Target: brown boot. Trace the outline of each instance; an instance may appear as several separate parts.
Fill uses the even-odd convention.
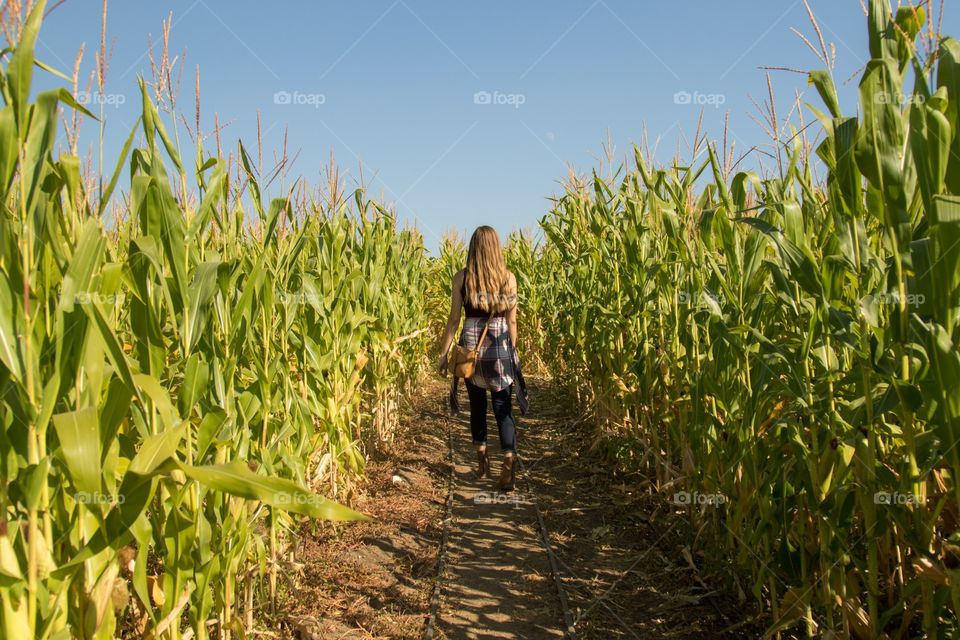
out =
[[[477,476],[481,478],[490,476],[490,463],[488,454],[485,447],[477,449]]]
[[[504,456],[504,461],[498,485],[499,491],[512,491],[515,486],[515,478],[516,454],[509,453]]]

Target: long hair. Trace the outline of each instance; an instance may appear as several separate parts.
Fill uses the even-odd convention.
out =
[[[509,310],[516,304],[517,292],[511,287],[508,273],[497,233],[492,227],[484,225],[475,230],[470,240],[464,278],[466,299],[471,306],[487,312],[501,312]]]

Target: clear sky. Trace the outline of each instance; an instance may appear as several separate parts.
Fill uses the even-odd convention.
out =
[[[711,139],[722,136],[724,114],[729,110],[731,134],[741,151],[769,141],[752,117],[767,94],[764,65],[809,69],[823,66],[790,28],[797,28],[817,42],[801,0],[674,0],[489,0],[478,2],[427,0],[300,1],[224,0],[110,0],[107,23],[112,59],[107,77],[106,164],[110,168],[139,111],[136,75],[150,76],[148,34],[158,43],[163,19],[173,12],[171,48],[178,55],[186,50],[181,106],[192,123],[194,71],[200,65],[203,130],[212,132],[214,112],[219,114],[225,145],[240,139],[255,149],[257,110],[263,120],[265,165],[281,147],[286,126],[291,153],[300,152],[292,172],[319,183],[332,148],[350,187],[356,186],[361,160],[370,191],[396,206],[401,219],[416,223],[431,248],[445,229],[470,230],[487,222],[504,234],[521,227],[535,227],[571,163],[580,172],[596,167],[608,135],[622,159],[647,128],[652,142],[661,137],[658,158],[669,162],[677,146],[692,139],[701,107],[705,107],[704,126]],[[836,75],[846,112],[855,111],[858,71],[867,59],[865,21],[859,0],[809,0],[828,43],[836,44]],[[79,46],[86,43],[83,72],[92,70],[100,36],[101,0],[68,0],[45,20],[37,56],[69,75]],[[802,75],[779,72],[772,76],[780,109],[785,113],[797,89],[818,106],[819,100]],[[943,32],[960,37],[960,7],[948,0]],[[82,149],[95,138],[95,123],[85,125]]]

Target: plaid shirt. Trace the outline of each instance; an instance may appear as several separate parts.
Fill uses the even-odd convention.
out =
[[[479,386],[497,390],[508,387],[515,392],[521,415],[526,415],[529,408],[529,399],[517,352],[512,346],[505,318],[493,318],[485,342],[486,347],[478,360],[477,371],[470,381]],[[467,318],[459,344],[472,346],[476,344],[482,331],[486,318]],[[449,399],[452,415],[459,415],[460,405],[458,393],[458,378],[452,377]]]
[[[485,341],[478,350],[476,370],[470,381],[473,385],[493,391],[498,391],[509,387],[513,382],[514,364],[512,360],[515,352],[512,346],[507,322],[505,317],[492,317],[489,321],[489,327]],[[459,344],[469,349],[477,349],[477,344],[488,318],[465,318]]]

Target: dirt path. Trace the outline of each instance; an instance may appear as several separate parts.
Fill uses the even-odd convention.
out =
[[[489,448],[493,470],[490,478],[478,478],[475,472],[475,455],[469,434],[469,423],[466,410],[459,418],[451,419],[454,436],[455,484],[452,531],[448,561],[449,565],[443,587],[438,629],[443,637],[453,640],[469,640],[493,638],[563,638],[560,612],[548,557],[542,544],[534,505],[524,483],[520,482],[513,493],[499,493],[496,488],[502,461],[498,441],[491,437]]]
[[[411,408],[393,455],[369,465],[370,485],[355,506],[376,518],[373,522],[324,529],[306,537],[303,575],[292,581],[287,597],[287,628],[293,638],[423,638],[431,611],[431,595],[439,579],[440,592],[432,638],[447,639],[564,639],[564,616],[549,556],[541,538],[537,509],[543,518],[577,639],[632,639],[758,638],[763,631],[745,615],[750,608],[717,585],[728,584],[719,561],[711,563],[689,550],[694,532],[662,497],[642,492],[644,478],[619,476],[587,450],[579,435],[583,427],[558,389],[540,380],[531,381],[532,415],[519,419],[518,446],[525,465],[513,494],[498,494],[495,489],[502,459],[490,415],[492,478],[477,479],[466,411],[457,419],[445,416],[446,380],[429,380],[421,387],[422,395]],[[452,442],[454,491],[450,520],[445,519]],[[445,529],[447,533],[446,563],[441,573],[436,560]],[[705,566],[721,567],[712,575]]]
[[[579,640],[640,639],[760,638],[764,629],[750,620],[750,601],[740,602],[728,591],[729,577],[722,559],[707,559],[690,550],[695,533],[673,504],[641,488],[649,484],[642,476],[617,474],[585,445],[583,421],[573,415],[558,388],[535,379],[530,395],[539,399],[537,410],[526,422],[519,443],[525,452],[527,479],[540,506],[560,570]]]
[[[578,639],[649,638],[759,637],[761,630],[741,624],[743,607],[711,584],[715,576],[703,575],[690,548],[687,525],[661,497],[641,493],[642,477],[619,477],[587,451],[578,433],[583,428],[556,387],[535,379],[530,388],[534,406],[530,416],[519,418],[518,448],[525,463],[514,494],[497,494],[495,486],[501,458],[495,438],[490,441],[495,478],[478,480],[473,469],[475,464],[466,414],[448,421],[454,433],[455,492],[449,554],[437,627],[441,636],[451,640],[498,638],[563,638],[565,624],[559,594],[552,575],[548,552],[541,540],[537,512],[540,508]]]

